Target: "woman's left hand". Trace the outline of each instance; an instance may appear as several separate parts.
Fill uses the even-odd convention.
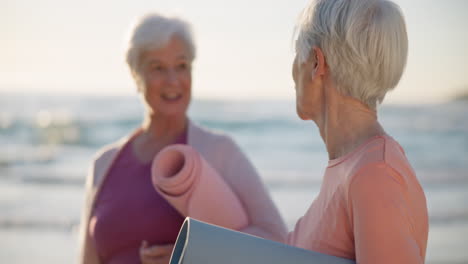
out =
[[[174,244],[159,245],[149,246],[147,242],[148,241],[143,241],[141,246],[140,249],[140,259],[142,264],[167,264],[169,263]]]

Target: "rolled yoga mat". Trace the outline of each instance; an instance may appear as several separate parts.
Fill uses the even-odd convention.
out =
[[[311,251],[264,239],[195,220],[187,217],[180,231],[171,257],[170,264],[246,264],[254,263],[257,264],[287,264],[291,263],[300,264],[356,264],[353,260],[340,258]]]
[[[169,146],[160,151],[153,161],[152,166],[152,179],[155,189],[175,208],[184,216],[194,218],[206,222],[232,229],[240,230],[248,225],[248,217],[239,199],[223,179],[196,150],[189,146],[177,144]]]

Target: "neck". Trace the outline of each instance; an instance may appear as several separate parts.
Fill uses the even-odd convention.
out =
[[[186,129],[188,122],[186,115],[179,117],[172,116],[172,117],[157,115],[148,112],[143,121],[139,134],[132,143],[133,150],[137,158],[142,162],[150,162],[161,149],[174,142]]]
[[[378,122],[376,111],[370,108],[358,100],[348,96],[341,95],[333,86],[328,86],[326,90],[324,98],[325,102],[323,111],[321,118],[316,122],[319,128],[320,133],[325,143],[329,155],[329,159],[335,159],[345,155],[351,152],[357,147],[371,138],[385,133],[383,129]]]
[[[143,133],[148,140],[152,140],[160,142],[169,141],[173,140],[186,130],[188,120],[185,115],[179,117],[173,117],[163,116],[151,113],[148,113],[145,117],[142,125],[142,129]]]

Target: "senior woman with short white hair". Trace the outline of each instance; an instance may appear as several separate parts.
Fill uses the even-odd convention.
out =
[[[297,113],[301,119],[314,121],[326,146],[329,159],[319,194],[306,213],[297,223],[294,230],[288,237],[288,244],[323,253],[356,260],[359,264],[376,263],[424,263],[428,233],[428,217],[425,195],[412,168],[401,146],[384,131],[377,118],[377,107],[387,93],[397,85],[403,73],[407,59],[408,43],[404,18],[400,9],[395,3],[385,0],[314,0],[303,12],[297,28],[296,58],[293,64],[293,78],[295,82]]]
[[[134,27],[129,40],[127,52],[127,62],[145,107],[143,123],[135,132],[98,152],[87,179],[86,190],[86,201],[81,224],[81,263],[168,263],[173,246],[184,219],[154,188],[151,179],[151,162],[157,153],[166,146],[176,143],[189,145],[198,151],[219,174],[238,197],[247,214],[249,225],[241,231],[274,240],[282,240],[286,235],[286,228],[266,189],[254,168],[243,153],[230,137],[200,127],[189,120],[186,113],[191,99],[191,73],[192,63],[195,57],[195,47],[189,25],[183,20],[156,14],[143,16]]]

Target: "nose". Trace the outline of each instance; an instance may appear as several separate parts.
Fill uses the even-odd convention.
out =
[[[171,69],[172,70],[168,70],[166,78],[167,83],[172,86],[177,86],[179,83],[179,81],[177,73],[175,70]]]

